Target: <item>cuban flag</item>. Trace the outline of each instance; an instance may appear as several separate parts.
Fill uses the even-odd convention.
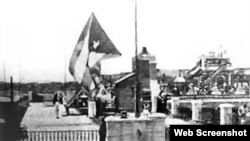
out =
[[[88,91],[93,89],[99,82],[100,84],[101,60],[121,56],[121,54],[116,48],[113,43],[109,38],[97,20],[94,14],[92,13],[85,26],[79,38],[72,55],[70,60],[69,69],[70,73],[74,78],[77,82],[81,83],[84,88]]]

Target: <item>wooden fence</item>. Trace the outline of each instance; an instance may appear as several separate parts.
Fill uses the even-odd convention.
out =
[[[97,130],[75,130],[73,131],[27,131],[22,133],[22,137],[18,140],[21,141],[99,141],[99,131]]]

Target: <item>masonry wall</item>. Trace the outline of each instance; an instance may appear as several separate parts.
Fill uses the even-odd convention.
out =
[[[117,84],[116,85],[115,92],[119,98],[119,107],[127,110],[132,112],[134,109],[134,100],[135,102],[134,96],[134,92],[132,91],[132,87],[135,87],[135,75],[122,81]],[[140,90],[147,88],[145,89],[150,89],[150,87],[152,84],[151,85],[150,80],[156,80],[156,76],[157,72],[156,67],[156,63],[149,63],[151,62],[147,59],[138,59],[138,77],[140,85],[142,89]],[[135,58],[133,58],[133,61],[132,66],[134,73],[136,68],[135,63]],[[141,106],[139,107],[141,108]],[[139,109],[141,110],[143,109]]]
[[[156,65],[158,64],[154,63],[150,63],[149,66],[150,64],[150,79],[153,80],[157,80],[157,72]]]
[[[150,88],[150,69],[149,60],[138,60],[138,75],[139,81],[142,85],[143,88]]]
[[[135,84],[135,76],[130,76],[132,77],[128,78],[125,80],[117,84],[116,83],[115,93],[117,94],[119,101],[119,108],[121,108],[131,112],[133,112],[134,108],[134,94],[132,90],[132,86],[136,85]]]
[[[165,115],[156,113],[158,114],[150,115],[149,117],[135,118],[131,117],[124,119],[122,119],[118,117],[109,117],[105,119],[105,120],[107,124],[107,135],[106,140],[109,141],[165,141],[165,125],[164,123],[165,119]]]

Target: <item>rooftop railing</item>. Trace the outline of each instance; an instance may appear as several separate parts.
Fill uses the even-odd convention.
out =
[[[99,131],[97,130],[73,130],[69,131],[24,131],[23,130],[22,135],[18,141],[99,141]]]

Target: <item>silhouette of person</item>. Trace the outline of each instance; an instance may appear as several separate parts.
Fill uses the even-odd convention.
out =
[[[102,122],[99,129],[99,133],[100,141],[105,141],[106,139],[106,135],[107,131],[106,130],[106,123],[105,118],[107,117],[103,117],[102,116],[101,121]]]

